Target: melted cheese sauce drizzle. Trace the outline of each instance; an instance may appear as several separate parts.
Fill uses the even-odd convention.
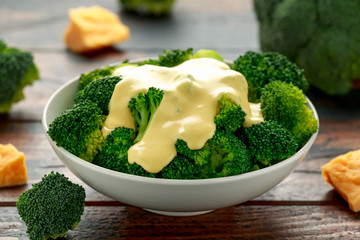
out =
[[[214,117],[219,107],[219,99],[225,94],[241,106],[246,115],[244,126],[248,126],[263,121],[258,106],[249,104],[247,96],[248,90],[247,82],[243,75],[230,69],[228,65],[220,61],[208,58],[198,58],[189,60],[175,67],[169,68],[150,65],[138,66],[127,66],[117,69],[114,75],[122,75],[123,79],[116,86],[109,105],[109,114],[104,125],[103,134],[107,135],[114,129],[121,126],[130,128],[134,128],[134,121],[128,106],[129,100],[142,92],[146,93],[151,86],[164,90],[164,96],[142,140],[130,148],[128,152],[128,160],[131,164],[135,162],[151,173],[156,173],[162,170],[176,155],[175,143],[179,139],[186,141],[190,149],[201,149],[206,141],[212,137],[215,131]]]

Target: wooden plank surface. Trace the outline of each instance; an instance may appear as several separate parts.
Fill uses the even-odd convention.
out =
[[[0,115],[0,143],[13,143],[17,148],[25,153],[29,175],[28,185],[0,189],[0,240],[9,239],[27,239],[26,229],[14,206],[19,194],[41,179],[42,175],[54,170],[63,173],[73,181],[84,186],[87,194],[85,211],[78,229],[69,233],[69,239],[243,239],[355,239],[360,237],[358,229],[359,215],[350,211],[346,203],[324,180],[321,175],[321,166],[337,155],[360,148],[360,109],[347,108],[338,104],[336,99],[326,97],[312,89],[307,95],[316,106],[320,119],[320,129],[318,137],[307,156],[294,172],[273,189],[250,201],[236,206],[218,210],[202,216],[179,218],[156,215],[135,207],[128,206],[102,195],[84,184],[67,169],[57,157],[47,141],[41,126],[42,111],[48,99],[55,90],[66,82],[82,73],[104,65],[129,59],[156,56],[165,48],[210,48],[218,51],[224,58],[232,60],[248,50],[259,50],[258,35],[258,28],[251,0],[236,1],[232,0],[177,0],[171,16],[155,19],[123,12],[116,0],[106,0],[102,1],[88,0],[71,1],[39,0],[24,1],[2,0],[0,4],[0,37],[9,44],[32,52],[40,71],[41,79],[25,90],[26,100],[15,105],[10,113]],[[89,6],[96,4],[108,8],[120,16],[122,21],[131,28],[131,40],[93,54],[77,55],[67,50],[62,40],[63,31],[68,24],[67,12],[70,7]]]

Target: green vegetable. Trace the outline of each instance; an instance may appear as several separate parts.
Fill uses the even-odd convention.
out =
[[[78,92],[75,98],[75,103],[78,103],[82,101],[87,100],[91,101],[98,105],[101,109],[104,115],[108,115],[109,111],[109,104],[112,94],[117,83],[121,80],[121,76],[106,76],[108,77],[103,77],[96,79],[92,81],[83,88],[82,90],[78,91]]]
[[[254,5],[260,28],[260,37],[261,47],[263,51],[275,51],[287,56],[292,61],[305,70],[305,74],[310,84],[329,95],[344,95],[349,94],[352,88],[355,87],[355,82],[360,79],[360,18],[359,14],[360,10],[360,1],[346,0],[338,1],[322,0],[324,1],[310,0],[255,0]]]
[[[158,59],[152,59],[148,60],[138,63],[138,65],[150,64],[153,65],[168,67],[173,67],[178,65],[190,59],[197,58],[211,58],[223,61],[223,59],[216,51],[212,50],[202,49],[198,50],[194,55],[193,52],[193,48],[188,48],[183,50],[179,49],[165,49],[162,54],[159,54]]]
[[[263,90],[260,102],[261,102],[261,110],[265,121],[269,121],[271,120],[278,121],[281,125],[292,133],[299,148],[301,148],[318,129],[318,124],[311,110],[306,106],[307,101],[302,91],[291,83],[287,83],[278,81],[274,81],[266,85]]]
[[[245,112],[243,112],[241,106],[236,104],[233,100],[229,98],[228,98],[225,93],[219,101],[220,107],[219,106],[219,111],[216,115],[214,119],[215,125],[216,123],[216,128],[222,130],[232,132],[232,133],[239,129],[243,124],[245,120]]]
[[[48,133],[52,140],[56,142],[57,146],[62,147],[74,155],[91,162],[95,156],[96,156],[104,141],[101,131],[105,118],[102,114],[102,110],[94,103],[88,100],[86,100],[73,105],[66,110],[49,125]]]
[[[244,142],[248,147],[252,156],[254,163],[261,167],[269,166],[288,158],[295,154],[298,148],[298,144],[297,144],[293,135],[286,129],[276,121],[269,121],[256,124],[248,128],[244,128],[243,134]]]
[[[23,51],[19,49],[15,48],[7,47],[4,41],[0,40],[0,113],[7,113],[11,108],[13,103],[19,102],[25,98],[23,90],[26,86],[33,84],[33,82],[39,79],[39,75],[37,67],[33,61],[33,57],[31,53]]]
[[[124,9],[134,12],[147,15],[158,16],[166,15],[170,13],[172,8],[175,1],[176,0],[119,0]]]
[[[133,138],[135,133],[133,129],[122,127],[120,127],[113,130],[107,137],[104,146],[94,160],[94,164],[98,165],[105,168],[121,172],[130,174],[150,177],[154,177],[155,175],[149,173],[136,163],[132,164],[128,163],[128,155],[127,153],[129,149],[133,144]]]
[[[111,76],[113,73],[119,66],[107,66],[105,67],[96,69],[90,72],[85,73],[81,74],[80,78],[79,79],[79,91],[80,91],[85,88],[85,86],[89,84],[91,82],[97,79],[108,76]]]
[[[67,177],[59,173],[52,172],[49,174],[44,176],[40,182],[32,185],[32,188],[27,190],[20,195],[17,200],[16,205],[19,214],[27,227],[27,232],[31,240],[42,240],[52,238],[65,237],[67,232],[76,228],[80,221],[84,210],[85,192],[84,188],[77,184],[72,183]]]
[[[208,140],[202,148],[198,150],[192,150],[188,148],[186,142],[182,140],[178,140],[176,144],[178,155],[182,155],[188,158],[193,162],[195,166],[189,165],[186,171],[196,171],[193,175],[197,178],[211,178],[231,176],[240,174],[251,171],[254,165],[251,159],[249,151],[244,143],[237,137],[231,133],[217,130],[212,138]]]
[[[281,81],[289,83],[292,83],[298,87],[304,92],[309,88],[308,83],[304,76],[303,71],[300,69],[286,57],[278,53],[258,53],[249,51],[235,60],[232,66],[232,69],[243,74],[248,83],[248,97],[250,102],[259,102],[261,96],[262,88],[267,84],[274,81]]]
[[[128,106],[134,119],[136,133],[136,137],[134,141],[134,144],[140,141],[143,137],[146,132],[150,122],[151,122],[152,118],[161,102],[164,93],[163,91],[153,87],[151,87],[146,94],[142,92],[135,98],[131,98]]]

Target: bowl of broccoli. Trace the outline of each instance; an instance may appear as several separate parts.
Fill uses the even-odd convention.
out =
[[[160,214],[178,216],[196,215],[245,202],[262,194],[274,187],[290,174],[304,158],[316,139],[319,127],[319,119],[315,108],[309,99],[304,94],[308,86],[302,71],[285,57],[277,53],[259,53],[249,52],[232,61],[224,61],[219,54],[211,50],[200,50],[195,53],[190,48],[183,50],[166,50],[156,58],[127,61],[99,68],[74,78],[58,89],[49,99],[44,109],[42,123],[48,139],[59,158],[74,174],[91,187],[110,198]],[[160,68],[161,72],[180,70],[194,62],[206,68],[206,72],[195,68],[193,74],[179,74],[187,80],[182,84],[178,84],[175,92],[185,89],[182,93],[191,93],[197,97],[202,94],[194,93],[200,83],[196,76],[202,72],[210,76],[215,75],[207,65],[213,64],[221,68],[218,72],[229,74],[221,80],[221,84],[227,84],[232,78],[243,79],[245,83],[242,87],[241,102],[234,98],[238,92],[226,86],[223,93],[217,84],[215,88],[218,94],[214,101],[205,101],[215,103],[210,115],[211,123],[203,121],[191,129],[187,139],[182,126],[179,137],[172,137],[172,143],[167,145],[171,150],[170,161],[158,161],[168,149],[162,145],[164,139],[170,135],[154,129],[164,107],[172,95],[170,90],[157,86],[147,85],[146,90],[138,91],[130,98],[124,96],[130,92],[130,88],[120,91],[120,86],[130,79],[131,73],[146,69],[153,71]],[[125,107],[120,114],[112,114],[117,106],[113,103],[117,96],[125,97]],[[130,123],[116,125],[108,132],[111,121],[124,115],[131,118]],[[193,132],[197,133],[203,141],[200,146],[194,147],[191,141]],[[146,150],[146,146],[160,148],[160,152]],[[163,164],[158,168],[152,168],[151,161]],[[201,132],[203,126],[211,128],[211,133]],[[164,125],[176,125],[168,119]],[[178,106],[175,112],[184,112]],[[201,112],[201,108],[197,107],[194,112]],[[149,136],[160,135],[154,140]],[[150,167],[149,162],[143,161],[142,157],[150,160]],[[199,117],[185,117],[191,120]],[[177,100],[184,97],[172,97]],[[241,85],[236,82],[235,87]],[[187,102],[193,103],[196,99]]]

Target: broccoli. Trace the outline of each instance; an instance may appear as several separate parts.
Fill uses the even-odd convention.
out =
[[[229,98],[228,98],[225,93],[219,101],[220,105],[219,111],[216,115],[214,119],[215,124],[217,129],[220,129],[231,132],[234,132],[242,126],[245,120],[245,112],[243,112],[241,106],[237,105],[233,100]]]
[[[266,85],[263,89],[260,102],[261,102],[261,108],[264,119],[266,122],[272,120],[277,121],[285,128],[290,131],[295,138],[298,148],[301,148],[318,129],[318,123],[311,110],[306,106],[307,101],[302,91],[291,83],[287,83],[278,81],[274,81]]]
[[[188,48],[184,50],[178,49],[165,49],[162,54],[159,54],[158,59],[151,59],[138,63],[138,65],[143,65],[147,64],[168,67],[173,67],[178,65],[190,59],[197,58],[212,58],[216,59],[220,61],[223,61],[223,59],[216,51],[212,50],[202,49],[198,50],[194,55],[193,52],[193,48]]]
[[[7,113],[11,108],[13,103],[19,102],[25,98],[23,90],[27,85],[31,85],[35,81],[39,79],[39,75],[37,67],[33,61],[33,57],[31,53],[20,50],[21,49],[7,47],[4,41],[0,40],[0,113]]]
[[[147,172],[139,165],[135,163],[131,165],[128,161],[128,152],[129,148],[133,145],[133,137],[135,133],[133,129],[124,127],[120,127],[113,130],[106,138],[104,145],[97,156],[95,158],[93,162],[97,165],[112,170],[135,175],[146,176],[151,177],[155,177],[155,175]]]
[[[298,146],[293,135],[286,129],[282,125],[275,121],[268,121],[257,124],[255,124],[248,128],[243,128],[243,133],[244,141],[248,148],[255,164],[256,164],[262,168],[263,167],[269,166],[288,158],[295,154],[298,148]]]
[[[262,88],[270,82],[275,81],[291,82],[298,87],[304,92],[308,89],[309,85],[303,73],[303,70],[300,69],[286,57],[278,53],[273,52],[265,53],[259,53],[250,51],[245,53],[245,55],[239,56],[234,62],[231,68],[243,74],[248,83],[248,98],[250,102],[259,102],[261,96]]]
[[[16,205],[19,214],[27,227],[27,232],[31,240],[42,240],[52,238],[65,237],[67,232],[75,229],[81,220],[81,216],[84,210],[85,192],[84,188],[80,185],[72,183],[69,179],[62,174],[52,172],[49,174],[44,176],[40,182],[33,184],[31,188],[22,193],[18,198]]]
[[[124,9],[128,11],[146,15],[151,16],[157,17],[165,15],[167,15],[170,13],[175,0],[119,0]]]
[[[102,77],[94,80],[84,87],[82,90],[78,91],[78,92],[75,98],[75,103],[78,103],[85,100],[89,100],[95,103],[101,108],[102,112],[104,115],[108,115],[109,111],[109,103],[115,87],[118,82],[122,79],[120,76],[108,76],[106,77]]]
[[[250,171],[253,169],[254,165],[251,159],[249,151],[244,143],[232,133],[219,130],[216,130],[214,136],[206,142],[202,149],[196,150],[189,149],[185,141],[181,140],[177,140],[176,147],[178,154],[185,156],[193,161],[195,166],[189,165],[186,171],[194,171],[194,178],[210,178],[223,177],[242,174]]]
[[[134,119],[136,133],[136,137],[134,141],[134,144],[140,141],[143,137],[151,121],[153,116],[161,102],[164,93],[163,91],[153,87],[150,87],[147,93],[140,92],[136,98],[131,98],[128,106]]]
[[[176,49],[165,49],[162,54],[159,54],[158,59],[152,59],[148,60],[138,63],[138,65],[142,65],[147,64],[162,66],[167,67],[173,67],[180,64],[185,61],[191,59],[191,58],[193,54],[193,48],[189,48],[184,50]]]
[[[359,23],[360,1],[347,0],[339,1],[328,1],[306,0],[299,1],[289,0],[254,0],[254,8],[259,22],[260,32],[260,41],[262,50],[266,52],[270,51],[275,51],[287,56],[289,59],[305,70],[305,75],[311,85],[319,89],[328,95],[341,96],[351,93],[360,77],[360,27]]]
[[[120,66],[116,65],[113,65],[115,66],[108,66],[101,68],[96,69],[90,72],[84,73],[80,75],[79,81],[79,85],[78,90],[80,91],[85,88],[86,85],[95,80],[102,77],[111,76],[115,70]]]
[[[200,168],[196,165],[195,164],[194,159],[192,159],[180,154],[178,154],[168,165],[161,170],[157,177],[163,178],[166,179],[197,179],[200,171]]]
[[[98,152],[104,141],[101,131],[105,118],[100,108],[94,103],[88,100],[83,101],[73,105],[66,110],[53,121],[49,126],[48,133],[52,140],[56,142],[57,146],[62,147],[71,153],[87,161],[91,162]]]

